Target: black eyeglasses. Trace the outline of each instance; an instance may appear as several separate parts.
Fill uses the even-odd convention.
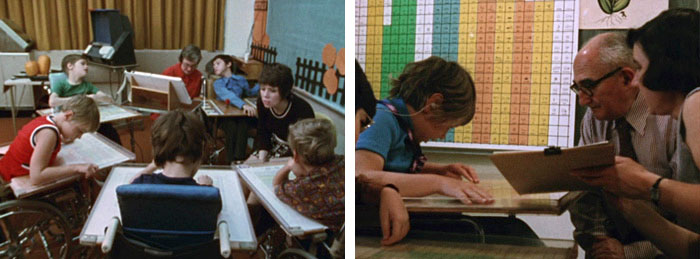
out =
[[[619,67],[614,70],[606,74],[600,78],[596,80],[586,79],[582,80],[578,83],[574,82],[569,88],[578,95],[584,94],[590,97],[594,96],[592,90],[599,84],[606,79],[612,76],[618,72],[621,71],[622,67]]]

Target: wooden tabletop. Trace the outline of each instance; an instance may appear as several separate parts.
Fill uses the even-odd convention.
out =
[[[442,258],[446,259],[453,258],[560,258],[564,259],[569,258],[576,258],[577,252],[577,248],[575,242],[570,240],[543,240],[544,246],[489,244],[474,242],[466,242],[442,238],[438,240],[407,238],[392,246],[380,246],[381,237],[355,236],[355,254],[356,258]]]
[[[566,210],[571,202],[577,198],[578,194],[574,192],[570,193],[565,192],[536,194],[519,195],[511,186],[500,173],[479,173],[481,182],[476,185],[489,192],[494,198],[495,202],[491,204],[464,204],[455,198],[438,195],[417,198],[405,197],[404,202],[409,212],[426,212],[459,213],[469,212],[476,213],[501,213],[510,215],[523,214],[543,214],[560,215]]]

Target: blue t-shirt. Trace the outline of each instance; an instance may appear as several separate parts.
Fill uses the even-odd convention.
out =
[[[214,90],[216,94],[216,98],[221,101],[230,100],[231,104],[240,109],[242,108],[245,103],[241,98],[247,97],[251,97],[258,96],[260,88],[259,84],[257,84],[252,88],[250,88],[248,82],[244,77],[237,75],[233,75],[230,77],[224,77],[217,79],[214,83]]]
[[[378,154],[383,157],[385,161],[383,170],[387,171],[409,173],[414,157],[414,153],[411,147],[406,145],[407,133],[400,125],[396,118],[387,107],[380,103],[377,103],[375,116],[373,118],[374,124],[360,134],[356,146],[356,150],[367,150]],[[409,114],[404,101],[400,98],[387,100],[396,107],[397,111],[401,114]],[[410,117],[404,117],[409,124],[412,130],[414,128]]]

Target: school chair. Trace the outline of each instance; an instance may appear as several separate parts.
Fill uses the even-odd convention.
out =
[[[216,240],[217,220],[222,207],[222,201],[218,188],[207,186],[194,186],[151,184],[128,184],[119,186],[116,190],[121,216],[119,234],[109,230],[103,243],[103,251],[110,251],[110,258],[216,258],[220,256],[220,240]],[[108,239],[115,240],[110,250]]]
[[[50,86],[49,89],[49,94],[52,86],[57,82],[62,80],[66,80],[67,79],[67,75],[65,73],[61,72],[57,72],[55,73],[50,73],[48,77],[49,79]]]

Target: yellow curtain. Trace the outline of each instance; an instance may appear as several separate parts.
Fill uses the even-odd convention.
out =
[[[0,0],[0,18],[6,18],[18,25],[35,41],[39,50],[72,49],[84,49],[93,39],[89,9],[118,9],[120,13],[129,17],[134,33],[134,48],[139,49],[179,49],[189,44],[194,44],[205,50],[215,51],[223,49],[224,14],[226,0],[151,0],[147,1],[139,0]]]

